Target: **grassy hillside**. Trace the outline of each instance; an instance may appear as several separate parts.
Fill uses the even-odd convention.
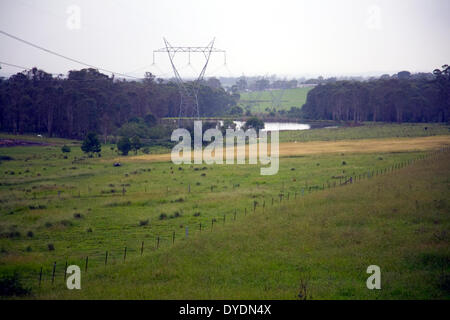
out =
[[[241,92],[240,105],[244,107],[250,104],[251,108],[250,109],[252,113],[267,113],[266,108],[272,109],[272,97],[270,91],[267,90],[262,92],[242,93]],[[276,110],[288,110],[292,107],[296,107],[301,108],[306,101],[306,97],[308,92],[312,88],[296,88],[294,89],[288,89],[284,90],[281,101],[281,108],[276,108]],[[276,97],[280,97],[281,93],[281,90],[272,90],[272,94]]]
[[[259,298],[295,298],[291,290],[303,278],[302,271],[313,281],[313,266],[322,265],[330,270],[343,259],[345,274],[357,261],[343,258],[350,249],[339,251],[353,237],[370,236],[364,245],[372,247],[381,244],[374,234],[384,219],[399,231],[399,243],[412,241],[417,246],[422,237],[410,238],[410,224],[424,229],[424,237],[435,233],[440,247],[426,242],[424,254],[432,249],[439,256],[429,258],[439,267],[422,266],[417,268],[432,268],[423,274],[435,278],[438,268],[446,266],[448,245],[446,212],[448,205],[444,196],[448,172],[442,161],[427,162],[427,166],[416,165],[385,175],[393,169],[449,144],[445,136],[420,138],[402,138],[400,147],[397,140],[379,139],[330,142],[318,152],[316,142],[281,144],[282,155],[279,173],[273,176],[261,176],[258,165],[190,165],[176,166],[166,161],[149,162],[131,157],[120,157],[107,145],[103,145],[102,158],[86,158],[75,145],[65,159],[58,145],[0,148],[0,278],[16,273],[33,291],[33,297],[43,298],[71,297],[63,288],[64,263],[79,265],[83,268],[83,291],[73,294],[77,297],[124,298],[214,298]],[[319,289],[326,272],[322,270],[318,274],[314,298],[334,297],[345,298],[360,295],[360,290],[341,293]],[[348,229],[349,234],[343,244],[328,246],[328,235],[334,237]],[[401,294],[389,293],[388,297],[417,297],[423,286],[422,281],[417,291],[407,289]],[[423,211],[417,211],[413,221],[406,214],[415,198],[419,209],[424,201]],[[434,287],[427,288],[422,294],[427,297],[442,297],[442,292]],[[350,178],[358,182],[354,185],[333,188]],[[38,289],[39,270],[43,267],[42,288]],[[55,283],[51,284],[53,263],[56,262]],[[330,279],[342,279],[341,269],[336,269],[336,275]],[[362,255],[369,255],[371,251],[362,245]],[[307,259],[309,263],[304,271],[300,262]],[[281,230],[287,226],[286,235],[276,236]],[[366,133],[369,137],[377,128],[368,128]],[[352,228],[364,226],[362,235]],[[88,258],[88,274],[84,273],[86,258]],[[112,165],[117,161],[123,163],[119,168]],[[380,250],[374,249],[377,257],[382,257]],[[330,229],[322,234],[320,230],[323,226]],[[363,180],[369,175],[378,176],[369,180]],[[392,221],[390,214],[395,209],[395,217]],[[391,202],[391,195],[397,195],[396,200]],[[410,276],[416,277],[416,271],[412,270]],[[404,177],[399,175],[403,172],[410,172]],[[355,142],[360,147],[350,148]],[[105,267],[106,251],[109,258]],[[326,262],[330,253],[332,262]]]
[[[450,298],[450,256],[448,231],[450,226],[448,195],[448,179],[450,172],[450,157],[448,153],[435,155],[394,172],[304,196],[269,205],[263,212],[261,207],[245,216],[239,215],[236,221],[232,220],[192,235],[186,239],[125,263],[119,262],[114,266],[98,269],[84,277],[83,290],[77,291],[44,289],[38,298],[117,298],[158,299],[297,299],[306,295],[309,299],[424,299]],[[380,266],[382,274],[382,289],[371,291],[366,288],[366,267],[373,264]]]

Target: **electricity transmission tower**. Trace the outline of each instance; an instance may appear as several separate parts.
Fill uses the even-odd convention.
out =
[[[274,109],[278,109],[280,108],[282,104],[282,100],[285,90],[285,88],[281,88],[277,93],[274,93],[272,89],[270,92],[270,93],[272,101],[272,108]]]
[[[226,51],[220,49],[214,48],[214,38],[206,47],[173,47],[164,37],[165,47],[157,50],[153,50],[153,64],[155,64],[155,53],[167,53],[173,70],[180,95],[179,119],[178,124],[180,126],[183,119],[187,118],[200,119],[200,114],[198,100],[198,94],[201,83],[203,79],[212,53],[219,52],[224,54],[224,63],[226,66]],[[204,55],[205,61],[204,65],[201,71],[194,81],[187,82],[183,80],[174,62],[174,58],[177,53],[188,53],[188,65],[190,65],[190,59],[191,53],[200,53]]]

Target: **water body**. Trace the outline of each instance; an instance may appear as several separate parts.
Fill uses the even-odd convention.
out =
[[[304,130],[308,130],[312,127],[308,124],[295,123],[287,122],[265,122],[265,126],[263,130],[266,131],[289,131]],[[240,129],[246,123],[243,121],[233,121],[236,125],[236,129]],[[223,120],[219,121],[221,126],[223,125]]]

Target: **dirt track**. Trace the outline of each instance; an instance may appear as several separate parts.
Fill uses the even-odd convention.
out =
[[[430,137],[402,138],[374,139],[354,140],[328,141],[318,141],[290,143],[280,143],[279,150],[280,157],[332,153],[371,153],[421,151],[436,149],[445,145],[450,145],[450,136],[432,136]],[[142,155],[117,159],[119,161],[141,161],[162,162],[171,160],[170,154],[158,154],[154,155]]]

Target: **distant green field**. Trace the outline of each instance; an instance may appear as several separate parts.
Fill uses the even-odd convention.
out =
[[[272,97],[271,92],[267,90],[262,92],[251,92],[241,93],[240,104],[243,107],[250,106],[251,113],[267,113],[266,108],[272,109]],[[297,107],[301,108],[306,101],[306,97],[308,92],[312,88],[297,88],[291,89],[284,90],[281,101],[281,107],[275,110],[288,110],[292,107]],[[273,90],[272,93],[275,98],[280,97],[281,90]]]
[[[339,126],[309,130],[287,131],[280,132],[280,142],[296,142],[319,141],[330,141],[356,139],[389,138],[414,137],[445,135],[450,135],[450,126],[442,124],[430,123],[405,123],[401,124],[393,123],[377,123],[367,122],[360,126],[351,127],[347,126]]]

